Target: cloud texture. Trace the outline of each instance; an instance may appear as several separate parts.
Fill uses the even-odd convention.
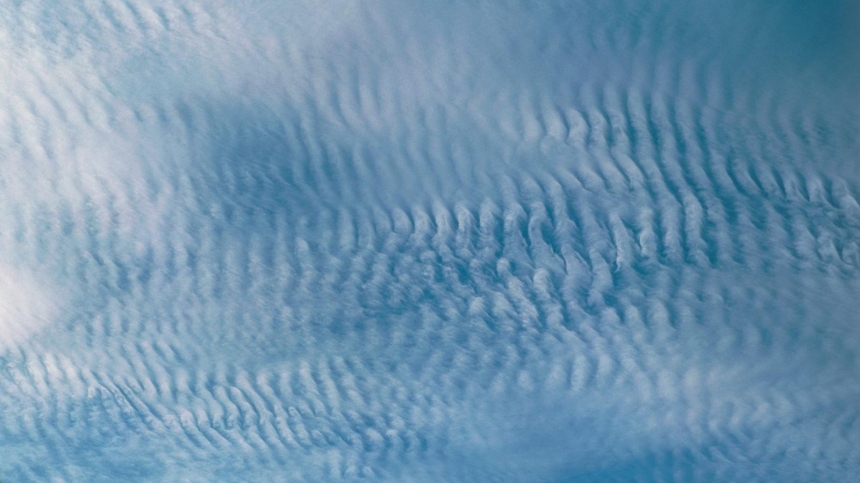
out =
[[[860,476],[860,317],[860,129],[858,9],[851,1],[441,1],[89,0],[78,2],[0,0],[0,477],[3,481],[326,482],[603,482],[857,481]]]

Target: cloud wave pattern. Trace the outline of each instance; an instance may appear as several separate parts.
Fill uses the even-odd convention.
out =
[[[860,289],[860,46],[854,2],[654,0],[417,2],[152,0],[0,1],[0,454],[0,479],[12,482],[165,481],[606,482],[858,481],[860,477],[860,328],[856,304]]]

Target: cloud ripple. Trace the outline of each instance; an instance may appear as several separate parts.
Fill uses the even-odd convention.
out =
[[[605,0],[598,2],[345,2],[92,1],[65,5],[36,1],[0,3],[0,351],[0,476],[9,481],[703,481],[855,481],[860,471],[856,294],[860,293],[860,219],[858,153],[856,8],[846,2],[688,2]]]

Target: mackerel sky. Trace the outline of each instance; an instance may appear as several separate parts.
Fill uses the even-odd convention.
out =
[[[858,482],[860,476],[860,6],[850,0],[493,0],[0,0],[0,479],[4,482],[464,482]]]

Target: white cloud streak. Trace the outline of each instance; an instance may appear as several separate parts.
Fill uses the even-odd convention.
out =
[[[850,45],[849,2],[829,1],[812,10],[795,2],[688,3],[611,0],[596,2],[347,2],[93,1],[65,4],[37,1],[0,3],[0,460],[3,481],[740,481],[855,481],[860,463],[856,306],[860,244],[856,50]]]

